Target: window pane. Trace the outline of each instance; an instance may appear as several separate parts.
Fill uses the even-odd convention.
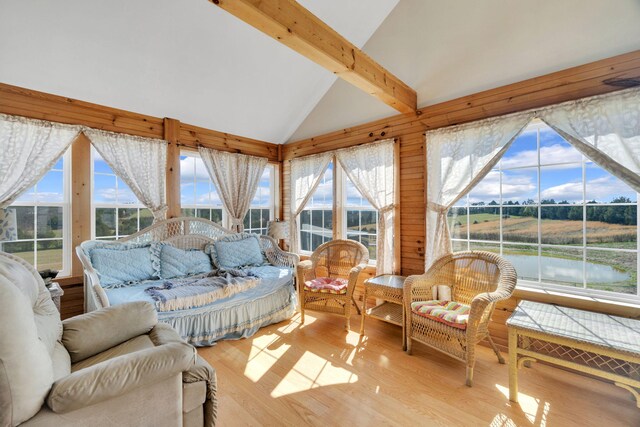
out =
[[[452,239],[467,239],[467,208],[461,207],[454,207],[449,210],[448,214],[449,228]]]
[[[354,231],[358,229],[359,227],[360,216],[359,215],[359,211],[355,210],[348,210],[347,213],[347,230],[350,231]]]
[[[453,240],[452,243],[452,248],[453,252],[464,251],[468,250],[468,243],[467,241]]]
[[[578,287],[583,288],[583,250],[579,249],[543,247],[540,261],[541,281],[549,283]]]
[[[535,166],[538,164],[537,141],[537,132],[535,129],[531,130],[525,129],[515,140],[510,147],[501,160],[501,166],[502,170],[515,168]]]
[[[94,177],[94,187],[93,198],[95,203],[106,203],[110,204],[117,203],[116,177],[112,175],[100,175],[96,174]]]
[[[502,230],[503,234],[503,241],[509,242],[538,243],[538,208],[530,206],[521,206],[517,207],[505,206],[503,209]]]
[[[34,212],[35,208],[31,206],[15,206],[11,208],[16,210],[16,215],[17,225],[18,231],[18,239],[32,239],[35,237],[34,222]]]
[[[570,220],[568,215],[570,210],[570,206],[541,206],[541,241],[545,244],[572,245],[583,245],[583,226],[584,224],[582,220]]]
[[[472,205],[484,204],[485,205],[491,204],[496,205],[500,204],[500,189],[501,175],[499,171],[493,170],[488,173],[469,193],[469,203]]]
[[[136,204],[140,204],[137,198],[126,184],[119,178],[117,178],[118,193],[117,194],[117,204],[129,204],[133,205]]]
[[[587,288],[592,289],[610,291],[628,294],[637,294],[637,253],[633,252],[614,251],[592,250],[588,249],[587,254],[586,272],[587,274]]]
[[[540,174],[541,204],[555,204],[580,203],[583,201],[583,192],[582,169],[581,164],[576,167],[564,167],[560,168],[550,167],[541,167]]]
[[[637,205],[618,205],[614,206],[587,206],[587,221],[586,225],[587,241],[587,245],[616,248],[633,249],[637,249]]]
[[[191,208],[187,209],[182,208],[184,209],[181,209],[181,214],[182,216],[193,217],[195,216],[195,209]]]
[[[119,236],[125,236],[136,233],[138,230],[138,208],[119,208],[118,211],[118,232]]]
[[[38,270],[51,269],[59,271],[63,269],[63,240],[52,240],[50,241],[39,241],[37,244]]]
[[[116,208],[96,208],[95,213],[95,231],[96,237],[116,236]]]
[[[27,241],[25,242],[0,242],[0,246],[4,252],[10,253],[19,257],[23,259],[30,264],[34,265],[35,261],[34,256],[34,241]]]
[[[37,238],[59,238],[63,237],[63,207],[53,207],[37,206]]]
[[[209,209],[204,209],[198,208],[197,210],[197,214],[196,214],[198,218],[202,218],[205,219],[210,220],[211,212],[211,210]]]
[[[562,163],[569,163],[573,162],[578,163],[582,162],[582,155],[558,134],[550,128],[546,126],[540,129],[540,164],[544,165]]]
[[[519,279],[527,280],[536,282],[539,281],[539,267],[538,246],[528,245],[511,245],[503,244],[503,255],[507,260],[511,262],[516,270]]]
[[[517,202],[521,205],[525,204],[530,205],[537,203],[538,199],[538,168],[529,168],[525,169],[520,169],[502,172],[502,203],[505,204],[510,201],[514,203]]]
[[[625,183],[607,172],[596,164],[588,163],[586,169],[586,200],[591,202],[606,203],[610,202],[617,203],[627,203],[631,202],[635,203],[637,200],[637,193]]]
[[[140,218],[139,219],[139,230],[141,230],[148,227],[152,225],[153,221],[153,215],[151,211],[147,208],[141,208],[139,211]]]
[[[211,221],[220,224],[222,223],[222,209],[212,209],[211,212]]]
[[[469,221],[470,239],[483,240],[499,240],[500,212],[500,208],[496,206],[489,207],[469,207]]]
[[[37,201],[40,203],[62,203],[64,200],[64,194],[63,187],[64,189],[63,171],[50,171],[37,183]]]

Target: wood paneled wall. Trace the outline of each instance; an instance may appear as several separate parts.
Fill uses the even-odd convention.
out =
[[[414,114],[403,114],[287,144],[283,147],[284,171],[284,197],[285,213],[289,212],[289,159],[372,142],[393,137],[400,141],[400,202],[401,270],[403,275],[420,274],[424,272],[424,255],[428,248],[425,241],[426,219],[426,175],[425,132],[437,128],[540,107],[590,96],[620,90],[623,86],[640,82],[640,50],[576,67],[422,108]],[[507,333],[504,323],[520,298],[536,300],[561,302],[566,305],[610,313],[635,317],[640,316],[640,311],[633,307],[624,307],[545,294],[527,293],[518,291],[513,299],[499,306],[491,326],[492,333],[500,344],[506,346]],[[359,287],[355,295],[363,294]]]
[[[224,151],[267,157],[269,161],[278,163],[281,149],[279,145],[186,124],[175,119],[154,117],[18,87],[0,83],[0,113],[27,117],[68,124],[87,126],[93,128],[145,137],[166,139],[169,143],[168,155],[167,198],[170,216],[178,216],[180,212],[180,164],[179,157],[181,148],[195,149],[202,146]],[[72,144],[72,243],[74,248],[81,242],[91,238],[91,217],[89,213],[91,205],[90,142],[82,135]],[[60,280],[65,293],[61,300],[63,318],[82,313],[83,301],[82,287],[77,285],[82,283],[82,269],[79,261],[72,250],[72,276]]]

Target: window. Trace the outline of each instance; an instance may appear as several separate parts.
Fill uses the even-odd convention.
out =
[[[378,213],[360,193],[340,166],[331,161],[316,190],[301,212],[299,221],[300,239],[300,248],[302,252],[312,252],[320,245],[333,239],[334,227],[338,238],[355,240],[363,244],[368,249],[371,263],[375,263],[377,247],[377,227]],[[335,200],[340,213],[334,222],[333,214],[334,202],[334,178],[337,182]]]
[[[360,193],[348,177],[344,173],[345,191],[346,200],[344,206],[344,213],[346,220],[342,222],[346,225],[343,234],[347,239],[351,239],[360,242],[368,249],[370,261],[375,261],[377,248],[377,235],[378,213],[364,197]]]
[[[69,222],[69,151],[68,151],[37,184],[19,197],[11,206],[16,212],[18,230],[18,240],[0,243],[1,249],[22,258],[39,270],[52,269],[60,271],[59,275],[64,276],[70,274],[71,264],[70,231],[68,226]]]
[[[112,170],[96,150],[92,148],[93,164],[93,202],[94,226],[93,235],[96,239],[113,240],[125,237],[151,225],[153,221],[153,216],[150,210],[144,207],[129,188]]]
[[[449,222],[454,250],[477,249],[500,253],[514,264],[522,284],[597,296],[628,299],[629,295],[638,296],[638,194],[628,186],[585,157],[553,130],[541,122],[533,122],[514,142],[496,167],[449,212]]]
[[[223,223],[223,206],[215,186],[209,176],[204,163],[196,153],[188,152],[183,152],[180,159],[181,210],[183,216],[189,216],[207,219],[222,225]]]
[[[228,218],[217,190],[209,175],[205,165],[197,153],[193,152],[183,152],[181,156],[180,172],[182,216],[193,216],[210,220],[224,226],[228,226]],[[275,166],[267,165],[260,180],[258,188],[244,221],[245,232],[251,233],[266,234],[267,223],[273,216],[275,197]]]
[[[274,203],[274,165],[267,165],[260,180],[259,185],[248,212],[244,219],[244,232],[266,235],[268,221],[272,218]]]
[[[334,165],[332,161],[326,170],[318,186],[300,214],[299,224],[300,232],[300,248],[302,251],[311,252],[324,243],[333,239],[333,173]]]

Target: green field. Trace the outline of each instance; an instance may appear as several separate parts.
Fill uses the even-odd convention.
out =
[[[578,261],[583,261],[583,223],[586,227],[587,245],[587,263],[608,266],[615,270],[627,274],[629,279],[619,282],[587,283],[588,288],[633,294],[637,293],[637,254],[619,251],[603,251],[598,248],[619,249],[637,249],[637,227],[633,225],[610,224],[599,221],[564,220],[542,219],[541,224],[541,243],[552,245],[577,246],[576,249],[547,247],[542,247],[541,256]],[[495,241],[497,244],[485,243],[472,243],[472,249],[499,252],[500,226],[500,214],[479,213],[470,215],[450,216],[449,223],[452,237],[465,239],[469,233],[471,240]],[[510,245],[505,242],[529,243],[538,244],[538,223],[536,218],[528,217],[510,216],[503,218],[503,255],[519,255],[538,256],[538,246],[518,245]],[[582,287],[582,283],[563,281],[563,285]]]

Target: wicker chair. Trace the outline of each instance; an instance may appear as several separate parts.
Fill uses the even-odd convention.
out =
[[[361,311],[353,299],[353,295],[359,274],[367,265],[369,258],[368,251],[365,246],[358,242],[350,240],[334,240],[323,244],[314,251],[309,260],[299,262],[297,269],[297,279],[301,312],[301,322],[304,323],[305,310],[308,309],[338,314],[346,317],[346,329],[350,330],[351,304],[353,300],[359,315]],[[339,278],[348,280],[346,291],[342,290],[338,293],[330,293],[307,287],[311,280],[322,278]]]
[[[450,254],[438,259],[425,274],[409,276],[404,284],[404,299],[406,318],[406,331],[407,353],[411,355],[412,341],[417,341],[466,363],[466,386],[472,386],[476,344],[486,338],[493,349],[500,363],[504,364],[504,360],[489,334],[488,326],[497,301],[508,299],[514,291],[517,280],[516,271],[508,261],[496,254],[479,251],[469,251]],[[470,306],[466,326],[454,327],[412,311],[412,302],[433,300],[432,289],[434,285],[448,285],[451,289],[451,300]]]

